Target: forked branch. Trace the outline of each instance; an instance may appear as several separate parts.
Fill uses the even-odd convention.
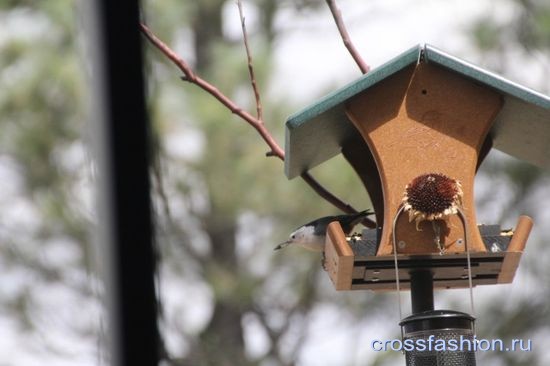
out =
[[[146,25],[140,24],[141,31],[148,40],[175,65],[183,72],[182,79],[199,87],[214,97],[223,105],[233,113],[245,121],[255,129],[270,148],[265,156],[275,156],[284,162],[285,156],[284,150],[280,147],[266,127],[263,121],[261,101],[254,73],[251,53],[248,44],[248,40],[242,8],[240,1],[238,1],[239,11],[247,57],[250,78],[256,101],[257,117],[255,117],[240,107],[232,100],[224,94],[216,87],[194,73],[191,67],[169,47],[157,37],[153,33]],[[342,211],[348,213],[354,213],[358,211],[350,205],[345,203],[326,189],[307,172],[301,174],[301,178],[321,197]],[[375,227],[376,225],[372,220],[366,219],[362,223],[369,227]]]
[[[219,101],[223,105],[250,125],[257,131],[270,148],[269,156],[275,156],[284,161],[284,151],[277,143],[265,126],[263,122],[238,106],[235,102],[225,95],[216,87],[194,73],[190,66],[169,47],[151,32],[148,27],[141,23],[140,28],[142,32],[151,43],[158,49],[182,71],[184,75],[182,79],[195,85],[207,92]]]

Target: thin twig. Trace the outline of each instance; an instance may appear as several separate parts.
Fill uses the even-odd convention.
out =
[[[325,0],[332,14],[339,32],[342,38],[343,42],[346,47],[363,74],[370,72],[370,67],[363,59],[355,47],[347,31],[345,24],[343,20],[341,11],[336,4],[335,0]]]
[[[331,193],[322,186],[313,178],[309,172],[303,172],[300,176],[307,184],[314,189],[314,191],[328,202],[342,211],[349,214],[357,213],[358,211],[350,205],[345,203]],[[368,218],[364,218],[361,223],[367,227],[372,228],[376,228],[376,223]]]
[[[244,120],[256,130],[271,149],[265,156],[275,156],[282,161],[286,160],[284,151],[278,144],[265,126],[262,120],[256,118],[246,111],[241,108],[234,102],[220,91],[214,86],[195,74],[188,64],[182,59],[169,47],[151,32],[148,27],[141,23],[140,26],[141,31],[150,42],[184,73],[182,79],[199,87],[211,95],[232,112]],[[353,213],[358,212],[352,206],[343,202],[327,190],[308,173],[304,172],[300,177],[320,196],[336,207],[347,213]]]
[[[241,0],[237,0],[237,4],[240,18],[243,36],[243,40],[247,56],[247,61],[250,79],[251,84],[254,94],[256,103],[257,115],[258,120],[263,121],[262,106],[260,98],[260,95],[257,84],[254,71],[252,57],[248,42],[248,37],[245,23],[245,19],[242,7],[242,3]]]

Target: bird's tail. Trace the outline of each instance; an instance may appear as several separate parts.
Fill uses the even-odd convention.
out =
[[[374,212],[369,209],[366,209],[366,210],[359,212],[355,214],[348,215],[345,220],[344,219],[341,223],[344,230],[347,233],[351,232],[352,229],[353,231],[353,227],[360,223],[365,217],[369,216],[374,214]]]
[[[351,215],[351,217],[353,220],[354,221],[359,219],[363,219],[363,218],[374,214],[374,212],[369,209],[367,209],[365,210]]]

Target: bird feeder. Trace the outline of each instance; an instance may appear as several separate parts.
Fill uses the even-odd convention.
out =
[[[395,290],[394,253],[399,263],[399,275],[402,288],[410,288],[410,276],[414,269],[420,268],[431,271],[435,288],[462,288],[468,286],[466,248],[470,251],[473,286],[512,282],[532,225],[530,217],[520,216],[514,230],[502,231],[498,225],[478,225],[474,203],[474,177],[479,166],[492,147],[543,168],[550,168],[550,154],[546,153],[550,134],[550,99],[430,46],[415,47],[290,117],[286,124],[286,151],[285,172],[292,179],[341,152],[358,174],[369,194],[375,210],[378,228],[364,231],[362,238],[346,238],[336,222],[329,226],[325,253],[327,270],[336,290]],[[441,174],[460,183],[462,191],[460,215],[451,215],[445,220],[437,220],[439,227],[435,236],[430,221],[410,222],[409,215],[403,212],[404,189],[416,178],[431,173]]]
[[[419,336],[417,330],[431,323],[429,331],[445,335],[449,329],[461,329],[472,336],[474,318],[468,314],[444,310],[433,311],[433,289],[461,288],[512,282],[532,226],[532,219],[521,215],[514,230],[502,230],[499,225],[481,225],[477,223],[474,201],[474,177],[481,163],[491,149],[495,148],[544,169],[550,168],[550,155],[547,147],[550,140],[550,98],[509,81],[426,44],[414,47],[346,86],[330,94],[289,118],[286,124],[286,148],[285,174],[291,179],[341,153],[357,173],[369,195],[376,214],[377,228],[364,230],[361,236],[346,237],[337,221],[328,226],[325,248],[325,266],[336,290],[364,290],[383,291],[410,288],[413,314],[400,322],[405,338]],[[407,353],[407,364],[440,364],[437,355]],[[443,191],[453,203],[441,212],[429,210],[433,205],[431,194]],[[476,364],[472,353],[461,356],[466,364]],[[426,189],[438,181],[444,182],[427,194]]]

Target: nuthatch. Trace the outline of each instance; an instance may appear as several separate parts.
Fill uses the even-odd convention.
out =
[[[317,219],[302,226],[292,232],[288,240],[277,245],[273,250],[279,250],[291,244],[295,244],[309,250],[316,251],[324,251],[325,241],[327,228],[330,223],[334,221],[338,221],[346,235],[349,235],[355,226],[365,217],[374,214],[373,212],[368,209],[358,213],[346,215],[328,216]]]

